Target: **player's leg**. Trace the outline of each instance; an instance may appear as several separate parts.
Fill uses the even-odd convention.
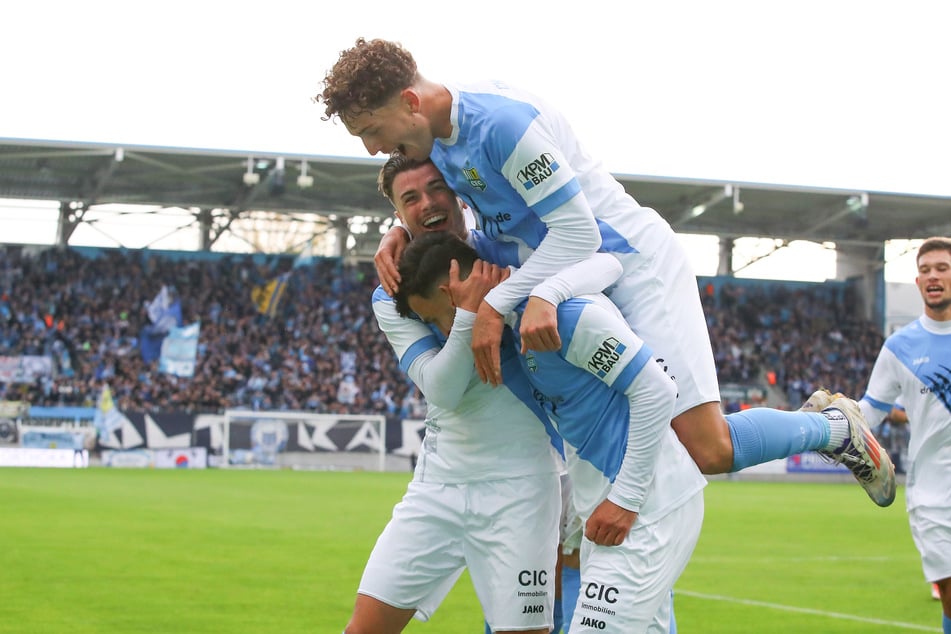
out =
[[[876,503],[884,506],[892,502],[894,491],[894,470],[888,457],[871,435],[861,414],[843,402],[840,407],[849,410],[844,415],[804,411],[788,412],[766,408],[754,408],[724,417],[719,405],[719,391],[711,344],[695,278],[680,243],[671,235],[661,246],[658,254],[640,269],[627,273],[611,293],[611,297],[635,332],[647,343],[654,356],[677,385],[678,397],[672,425],[679,438],[704,474],[724,473],[810,450],[839,450],[836,459],[848,450],[843,460]]]
[[[682,505],[656,521],[646,524],[636,522],[630,533],[621,545],[609,547],[599,546],[586,539],[582,541],[580,594],[570,626],[570,634],[629,634],[633,632],[667,634],[671,609],[670,593],[677,579],[686,567],[698,540],[703,520],[703,492],[698,492]]]
[[[909,522],[914,543],[921,556],[922,568],[925,579],[937,584],[942,607],[943,625],[945,634],[951,634],[951,571],[951,508],[924,507],[919,505],[908,510]]]
[[[353,612],[345,634],[387,634],[401,632],[414,614],[421,620],[428,620],[459,576],[465,563],[463,553],[464,543],[462,537],[465,508],[463,504],[466,485],[438,485],[411,481],[402,500],[394,508],[392,517],[378,539],[371,553],[361,579]]]
[[[574,612],[580,593],[580,553],[576,551],[571,554],[563,556],[561,578],[562,588],[563,634],[569,634]]]
[[[416,612],[415,608],[405,609],[397,608],[367,595],[358,594],[352,617],[345,630],[345,634],[400,634]]]
[[[938,592],[942,607],[942,622],[944,634],[951,634],[951,576],[937,581],[934,585],[938,587]]]
[[[563,629],[563,620],[564,618],[562,600],[563,600],[562,583],[563,575],[563,556],[560,548],[558,548],[555,569],[554,597],[552,634],[560,634]]]
[[[558,527],[561,508],[559,475],[552,473],[471,484],[463,503],[466,508],[466,563],[485,618],[496,634],[511,632],[549,633],[553,625],[555,566],[558,542]]]

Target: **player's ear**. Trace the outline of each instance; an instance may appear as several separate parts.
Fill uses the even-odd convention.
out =
[[[403,89],[400,94],[401,98],[405,104],[409,106],[411,113],[415,114],[419,112],[420,108],[420,98],[417,92],[413,88],[409,87]]]
[[[450,305],[455,308],[456,304],[453,298],[450,286],[450,282],[448,278],[446,278],[438,285],[437,290],[439,297],[444,298],[448,303]]]

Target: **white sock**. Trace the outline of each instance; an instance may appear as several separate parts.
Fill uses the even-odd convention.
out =
[[[849,422],[845,415],[837,409],[828,409],[822,412],[829,422],[830,428],[830,436],[828,444],[823,449],[831,452],[844,446],[851,437]]]

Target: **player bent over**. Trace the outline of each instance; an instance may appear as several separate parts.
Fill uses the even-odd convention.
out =
[[[585,523],[581,554],[580,594],[570,626],[570,632],[668,633],[671,615],[670,595],[673,585],[686,566],[698,539],[702,523],[704,478],[669,425],[677,395],[675,385],[652,358],[649,349],[629,328],[615,307],[604,295],[589,295],[560,302],[558,312],[562,345],[559,351],[517,355],[522,369],[565,443],[566,461],[576,506]],[[472,271],[484,267],[474,250],[456,237],[445,233],[429,233],[415,239],[402,254],[399,270],[402,282],[395,299],[402,315],[416,314],[451,336],[458,324],[469,326],[479,305],[474,296],[457,290]],[[521,347],[516,335],[523,305],[515,309],[503,334],[502,357],[507,357]]]
[[[388,634],[402,631],[413,616],[427,621],[467,565],[486,618],[495,632],[525,632],[547,634],[551,628],[554,573],[561,505],[558,478],[563,465],[551,447],[556,435],[520,369],[514,347],[505,358],[506,378],[502,390],[483,384],[475,373],[469,332],[461,322],[447,338],[420,320],[399,317],[392,299],[379,287],[373,297],[374,314],[404,369],[424,394],[428,407],[425,434],[413,479],[372,551],[361,581],[347,634]],[[408,223],[420,222],[420,213],[449,222],[457,235],[467,236],[459,202],[438,176],[415,170],[392,174],[389,182],[399,212]],[[456,288],[460,301],[482,296],[499,279],[500,269],[485,266]],[[607,285],[596,275],[577,276],[564,282],[566,293],[591,292]],[[473,235],[472,239],[484,249],[501,246]],[[504,258],[505,253],[486,254],[482,257]]]

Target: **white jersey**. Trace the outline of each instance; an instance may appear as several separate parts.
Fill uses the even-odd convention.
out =
[[[672,233],[668,224],[655,210],[640,206],[603,165],[585,152],[564,116],[536,97],[498,82],[486,82],[464,86],[447,85],[453,100],[450,117],[452,137],[437,140],[430,155],[452,189],[476,211],[483,231],[491,239],[515,239],[536,250],[553,227],[563,228],[577,238],[550,250],[542,250],[509,279],[491,292],[486,300],[502,314],[508,313],[537,283],[598,250],[617,256],[628,272],[650,258],[665,234]]]
[[[418,481],[450,484],[518,477],[560,471],[560,466],[545,427],[547,419],[534,400],[515,359],[507,359],[508,368],[503,368],[505,384],[497,388],[483,384],[475,370],[471,349],[471,323],[465,324],[461,317],[445,344],[450,353],[441,357],[453,362],[427,375],[425,366],[441,351],[440,338],[420,320],[400,317],[391,298],[379,287],[373,295],[373,309],[380,327],[395,351],[401,366],[421,390],[428,404],[425,434],[414,477]]]
[[[871,373],[867,391],[860,404],[866,417],[873,426],[881,422],[899,398],[907,413],[910,429],[906,489],[908,510],[916,507],[951,508],[951,321],[940,322],[922,316],[887,338]]]
[[[629,328],[614,305],[604,295],[587,295],[565,301],[558,306],[558,325],[563,348],[554,352],[531,351],[520,359],[524,371],[564,441],[569,475],[573,484],[575,505],[581,517],[588,517],[606,497],[623,507],[639,511],[639,523],[653,523],[684,504],[705,487],[706,481],[670,426],[670,410],[649,408],[648,401],[639,401],[637,394],[658,395],[671,388],[671,381],[651,357],[651,351]],[[643,408],[633,413],[632,400]]]
[[[488,239],[513,242],[534,251],[516,272],[486,295],[485,301],[502,314],[508,314],[537,284],[597,251],[615,257],[624,269],[620,281],[604,291],[619,308],[628,324],[666,365],[679,388],[675,416],[701,403],[719,401],[719,391],[709,334],[700,301],[696,277],[687,254],[668,223],[655,210],[640,206],[601,163],[585,152],[564,116],[536,97],[495,81],[464,86],[446,85],[452,97],[450,137],[436,140],[430,156],[452,189],[474,210]]]

